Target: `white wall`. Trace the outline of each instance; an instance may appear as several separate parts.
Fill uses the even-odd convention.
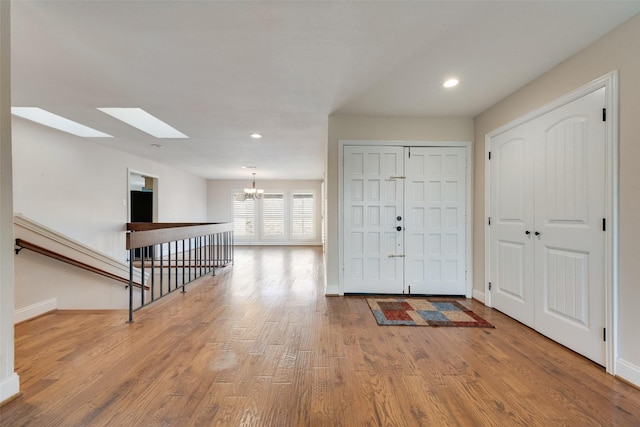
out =
[[[404,118],[382,117],[329,116],[327,169],[326,173],[327,209],[327,231],[325,243],[325,258],[326,268],[327,294],[337,294],[339,290],[339,234],[338,189],[339,168],[338,159],[338,148],[340,140],[399,141],[473,141],[473,119],[443,118]]]
[[[158,177],[158,222],[202,222],[207,219],[206,180],[152,161],[111,149],[88,140],[63,133],[14,117],[13,128],[14,211],[76,241],[120,261],[127,261],[125,230],[129,208],[122,202],[128,199],[128,170],[131,169]],[[108,280],[32,253],[25,250],[17,256],[15,264],[15,307],[19,310],[39,304],[46,300],[57,299],[57,308],[124,308],[123,301],[128,301],[126,292],[119,282]],[[47,282],[57,282],[54,288],[46,286]]]
[[[84,310],[99,309],[128,309],[129,299],[129,292],[123,283],[96,274],[28,250],[23,250],[15,259],[16,278],[15,287],[15,301],[16,313],[27,313],[22,316],[16,315],[16,322],[34,317],[55,309],[80,309]],[[37,310],[44,302],[54,300],[55,304],[42,311]],[[123,323],[127,315],[123,313]]]
[[[233,192],[246,188],[251,186],[251,177],[245,180],[209,180],[207,188],[208,210],[208,222],[233,222]],[[301,244],[321,244],[321,187],[322,181],[318,180],[261,180],[257,179],[256,182],[257,187],[265,190],[265,192],[274,191],[281,191],[285,193],[285,197],[294,191],[307,190],[313,190],[315,193],[315,208],[318,215],[316,215],[316,239],[310,242],[298,241],[268,241],[260,243],[275,244],[286,244],[290,243]],[[237,239],[235,243],[242,244],[243,242]],[[291,208],[287,205],[287,209]]]
[[[14,117],[13,124],[14,211],[110,256],[126,261],[125,226],[128,216],[128,207],[124,203],[128,198],[128,168],[158,177],[158,222],[201,222],[207,219],[207,180],[176,169],[145,159],[108,148],[86,139],[63,133]]]
[[[484,138],[487,133],[589,82],[614,70],[619,70],[619,271],[617,303],[619,307],[617,321],[619,326],[616,374],[640,386],[640,280],[640,257],[640,226],[638,222],[640,205],[640,106],[640,15],[637,15],[593,44],[487,110],[475,119],[475,133],[476,149],[475,153],[474,260],[474,290],[484,291],[484,233],[485,179]]]

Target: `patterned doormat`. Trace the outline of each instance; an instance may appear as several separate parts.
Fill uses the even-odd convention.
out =
[[[367,302],[379,325],[435,326],[462,327],[476,327],[495,328],[491,324],[455,300],[451,300],[420,298],[367,298]]]

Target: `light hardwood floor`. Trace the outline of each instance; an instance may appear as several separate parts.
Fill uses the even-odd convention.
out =
[[[378,326],[362,297],[324,297],[321,248],[261,248],[237,248],[235,267],[214,278],[208,277],[188,286],[186,294],[176,293],[136,313],[134,324],[125,324],[126,312],[50,314],[16,326],[16,366],[24,395],[0,408],[0,426],[471,426],[640,426],[640,391],[605,373],[602,368],[501,314],[469,299],[462,302],[494,325],[496,329]]]

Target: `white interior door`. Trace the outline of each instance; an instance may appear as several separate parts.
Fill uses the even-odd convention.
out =
[[[402,227],[402,221],[396,219],[404,217],[403,210],[404,181],[402,178],[404,171],[404,147],[344,146],[343,196],[344,222],[344,293],[378,293],[401,294],[404,289],[404,257],[403,232],[396,227]]]
[[[466,149],[462,147],[406,147],[405,216],[405,228],[406,255],[405,262],[405,287],[407,293],[437,295],[466,295],[466,220]]]
[[[546,114],[537,121],[536,133],[542,137],[536,147],[537,162],[535,189],[535,239],[536,281],[535,327],[540,332],[600,364],[605,364],[606,348],[602,333],[605,323],[605,287],[604,262],[605,234],[602,221],[605,216],[606,138],[602,112],[605,102],[605,88],[602,88],[571,103]]]
[[[605,217],[606,149],[605,125],[602,116],[606,92],[602,88],[493,138],[491,142],[490,269],[492,306],[577,352],[601,364],[605,363],[606,347],[603,338],[605,319],[605,276],[604,272],[605,240],[603,221]]]
[[[490,227],[491,232],[490,247],[491,254],[490,259],[491,294],[492,305],[499,310],[530,327],[534,327],[534,279],[533,258],[534,254],[533,227],[533,180],[534,142],[530,124],[526,123],[491,139],[491,176]]]

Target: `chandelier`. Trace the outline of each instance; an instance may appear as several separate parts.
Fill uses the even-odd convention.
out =
[[[253,178],[252,187],[250,188],[246,188],[244,189],[244,193],[245,199],[259,199],[263,197],[264,191],[263,189],[256,189],[255,177],[256,173],[254,171],[253,174]]]

